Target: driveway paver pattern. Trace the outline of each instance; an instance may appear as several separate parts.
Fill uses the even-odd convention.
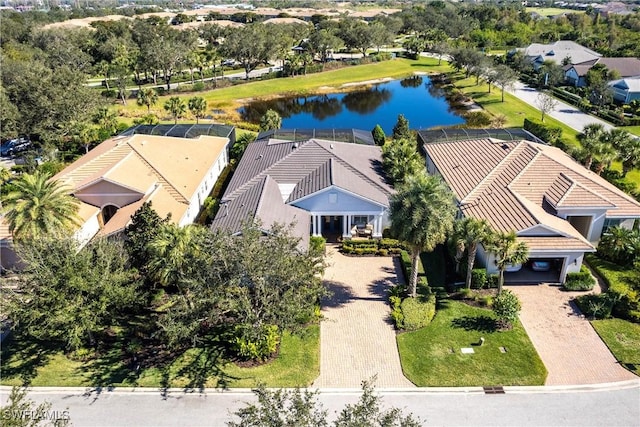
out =
[[[543,284],[531,286],[509,286],[508,288],[518,295],[522,304],[520,319],[548,371],[548,375],[545,385],[575,385],[605,383],[637,379],[635,375],[620,366],[606,345],[602,341],[589,322],[569,300],[580,294],[575,292],[563,292],[558,286]]]
[[[390,311],[387,302],[387,289],[394,284],[401,273],[398,260],[390,257],[347,257],[338,252],[336,246],[327,246],[327,266],[325,274],[325,281],[334,295],[324,301],[322,311],[324,318],[321,324],[321,350],[320,375],[313,384],[314,387],[359,388],[362,381],[376,376],[375,387],[415,387],[403,374],[397,348],[395,332],[389,318]]]

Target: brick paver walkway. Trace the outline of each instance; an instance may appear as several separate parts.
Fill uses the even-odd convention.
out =
[[[619,365],[614,357],[589,323],[568,301],[579,294],[575,292],[564,292],[557,286],[543,284],[536,286],[509,286],[508,288],[515,292],[521,300],[522,308],[520,319],[546,367],[549,373],[545,385],[570,385],[593,384],[637,379],[637,377]]]
[[[332,298],[324,301],[322,311],[324,319],[321,323],[321,352],[320,375],[313,384],[316,387],[360,387],[362,381],[377,376],[375,387],[413,387],[412,383],[405,378],[401,368],[393,326],[389,323],[389,307],[386,301],[386,289],[395,283],[400,272],[398,261],[388,257],[347,257],[341,254],[333,247],[328,247],[327,261],[329,265],[325,273],[325,280],[334,294]]]

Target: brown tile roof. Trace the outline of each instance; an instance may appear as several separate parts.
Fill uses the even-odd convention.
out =
[[[140,193],[143,197],[136,202],[121,208],[100,232],[104,235],[112,234],[126,226],[131,216],[144,200],[152,200],[154,209],[163,217],[170,213],[173,221],[178,222],[186,212],[189,202],[210,168],[228,144],[227,138],[202,135],[197,138],[185,138],[138,134],[124,137],[120,136],[107,140],[73,163],[52,178],[69,186],[72,193],[82,188],[102,180],[106,180]],[[87,207],[87,215],[85,220],[91,216],[93,211]]]
[[[614,70],[618,72],[622,78],[636,76],[640,75],[640,59],[632,57],[604,57],[600,58],[575,64],[564,67],[567,70],[573,67],[579,76],[585,76],[587,73],[594,65],[599,64],[606,66],[610,70]]]
[[[606,217],[619,218],[640,217],[640,204],[632,198],[602,178],[578,164],[565,153],[554,147],[527,141],[503,141],[486,139],[431,143],[424,146],[425,151],[460,202],[460,208],[464,215],[487,219],[495,229],[506,231],[511,230],[522,231],[541,225],[567,238],[574,239],[590,246],[580,234],[566,221],[556,216],[554,210],[562,208],[592,208],[606,209]]]

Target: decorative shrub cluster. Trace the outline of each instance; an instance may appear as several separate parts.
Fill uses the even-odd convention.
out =
[[[583,264],[580,272],[574,273],[568,273],[564,284],[562,289],[569,291],[583,291],[592,290],[596,282],[595,278],[591,274],[587,267]]]
[[[384,239],[354,240],[349,239],[342,242],[342,251],[344,254],[363,255],[375,255],[384,256],[400,254],[403,249],[402,243],[395,239],[382,238]]]
[[[391,316],[397,329],[412,331],[422,328],[428,325],[435,315],[436,309],[436,298],[434,293],[427,296],[410,297],[403,299],[398,296],[390,296],[391,312]]]
[[[266,325],[259,329],[258,333],[249,335],[247,328],[238,327],[236,330],[237,335],[234,343],[237,354],[241,357],[248,360],[258,360],[263,361],[275,353],[280,342],[280,334],[278,326],[274,325]]]

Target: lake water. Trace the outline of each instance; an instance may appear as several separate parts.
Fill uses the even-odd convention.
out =
[[[254,123],[259,123],[260,119],[269,108],[278,112],[282,118],[282,128],[353,128],[371,130],[379,123],[387,134],[391,134],[399,114],[404,114],[412,129],[424,129],[436,126],[449,126],[463,123],[464,119],[453,112],[439,89],[432,86],[427,76],[413,76],[402,80],[396,80],[374,85],[365,89],[342,93],[297,97],[284,97],[266,101],[255,101],[240,109],[243,120]]]

